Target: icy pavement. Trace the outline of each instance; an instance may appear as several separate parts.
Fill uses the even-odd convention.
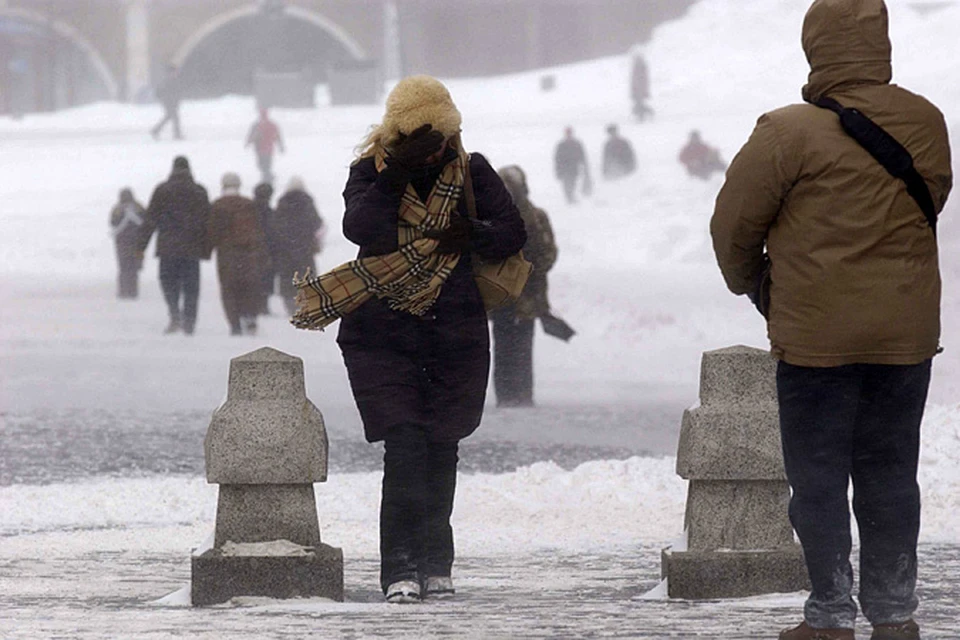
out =
[[[642,595],[657,586],[659,549],[641,546],[618,554],[540,554],[520,557],[464,558],[457,561],[455,576],[458,592],[454,599],[407,606],[385,605],[377,589],[377,563],[373,558],[345,558],[346,601],[243,599],[213,608],[194,609],[182,604],[161,604],[156,601],[185,587],[189,582],[188,555],[96,552],[52,559],[40,554],[0,562],[0,637],[5,639],[64,638],[257,638],[306,637],[333,638],[416,637],[425,638],[775,638],[777,630],[798,620],[803,594],[776,595],[740,600],[693,602],[642,599]],[[960,547],[926,545],[921,548],[920,619],[927,640],[960,638],[960,587],[948,577],[960,574]],[[862,623],[859,637],[868,637],[869,629]],[[166,600],[176,603],[183,594],[175,594]]]
[[[158,474],[204,475],[203,442],[212,412],[111,411],[102,409],[0,413],[0,487],[15,484],[46,484],[99,476],[140,477]],[[462,443],[461,472],[501,473],[547,459],[568,470],[588,460],[623,459],[636,455],[675,455],[682,405],[674,403],[649,404],[642,406],[548,406],[531,409],[486,410],[480,430]],[[330,468],[332,473],[381,470],[382,466],[382,446],[365,443],[354,407],[336,406],[323,411],[330,441]]]

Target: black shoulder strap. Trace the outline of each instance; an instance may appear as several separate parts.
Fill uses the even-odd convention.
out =
[[[465,202],[469,218],[476,219],[477,217],[476,202],[474,193],[469,159],[471,155],[467,154],[467,160],[464,172],[464,181],[463,185]]]
[[[914,199],[922,211],[935,237],[936,233],[937,216],[932,198],[926,183],[914,166],[912,156],[899,142],[873,121],[856,109],[844,107],[832,98],[822,97],[814,104],[819,107],[828,109],[838,114],[842,128],[867,151],[894,177],[904,181],[908,192]]]

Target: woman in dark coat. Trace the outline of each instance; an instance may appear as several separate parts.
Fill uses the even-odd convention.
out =
[[[279,289],[288,313],[292,315],[296,309],[294,301],[296,290],[292,282],[295,274],[304,275],[308,269],[312,272],[316,271],[314,256],[320,249],[318,234],[323,228],[323,221],[318,212],[313,199],[306,191],[303,181],[297,177],[292,177],[285,193],[278,201],[272,224],[274,265],[280,280]]]
[[[123,188],[119,195],[119,202],[111,209],[110,224],[115,242],[119,273],[117,297],[123,299],[136,299],[138,295],[138,274],[142,266],[143,254],[138,245],[141,229],[144,222],[145,208],[135,200],[132,191],[128,188]]]
[[[466,155],[459,142],[460,116],[444,85],[427,75],[403,79],[389,96],[383,123],[370,134],[345,186],[344,236],[360,246],[359,258],[310,283],[321,290],[322,309],[344,307],[338,339],[368,441],[383,441],[385,450],[380,524],[381,586],[388,602],[401,603],[452,594],[453,533],[450,524],[456,481],[459,441],[474,432],[482,416],[490,359],[486,313],[472,273],[472,259],[501,260],[519,251],[526,239],[523,222],[500,177],[481,154]],[[468,170],[475,196],[477,220],[470,220],[463,192]],[[372,288],[375,295],[360,298],[344,291]],[[388,282],[400,272],[402,285]],[[365,299],[357,306],[347,299]]]

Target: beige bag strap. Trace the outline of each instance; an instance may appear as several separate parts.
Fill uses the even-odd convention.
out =
[[[476,202],[473,187],[469,160],[471,155],[467,154],[468,162],[465,168],[463,189],[464,187],[464,196],[466,199],[466,206],[469,218],[476,219],[477,217]]]

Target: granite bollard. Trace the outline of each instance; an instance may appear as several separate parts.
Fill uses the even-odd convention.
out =
[[[801,548],[795,541],[788,517],[789,489],[783,468],[776,389],[776,362],[767,352],[742,345],[703,353],[701,368],[700,404],[684,412],[677,458],[677,473],[689,482],[685,518],[686,548],[665,548],[662,553],[662,577],[666,578],[668,594],[671,598],[702,599],[742,597],[767,593],[794,592],[810,588]]]
[[[321,412],[306,398],[302,359],[265,347],[231,360],[227,400],[214,414],[204,442],[207,482],[220,485],[213,547],[191,558],[191,599],[194,606],[222,603],[236,596],[251,595],[282,598],[318,596],[343,601],[343,551],[322,543],[313,484],[326,481],[328,444]]]

